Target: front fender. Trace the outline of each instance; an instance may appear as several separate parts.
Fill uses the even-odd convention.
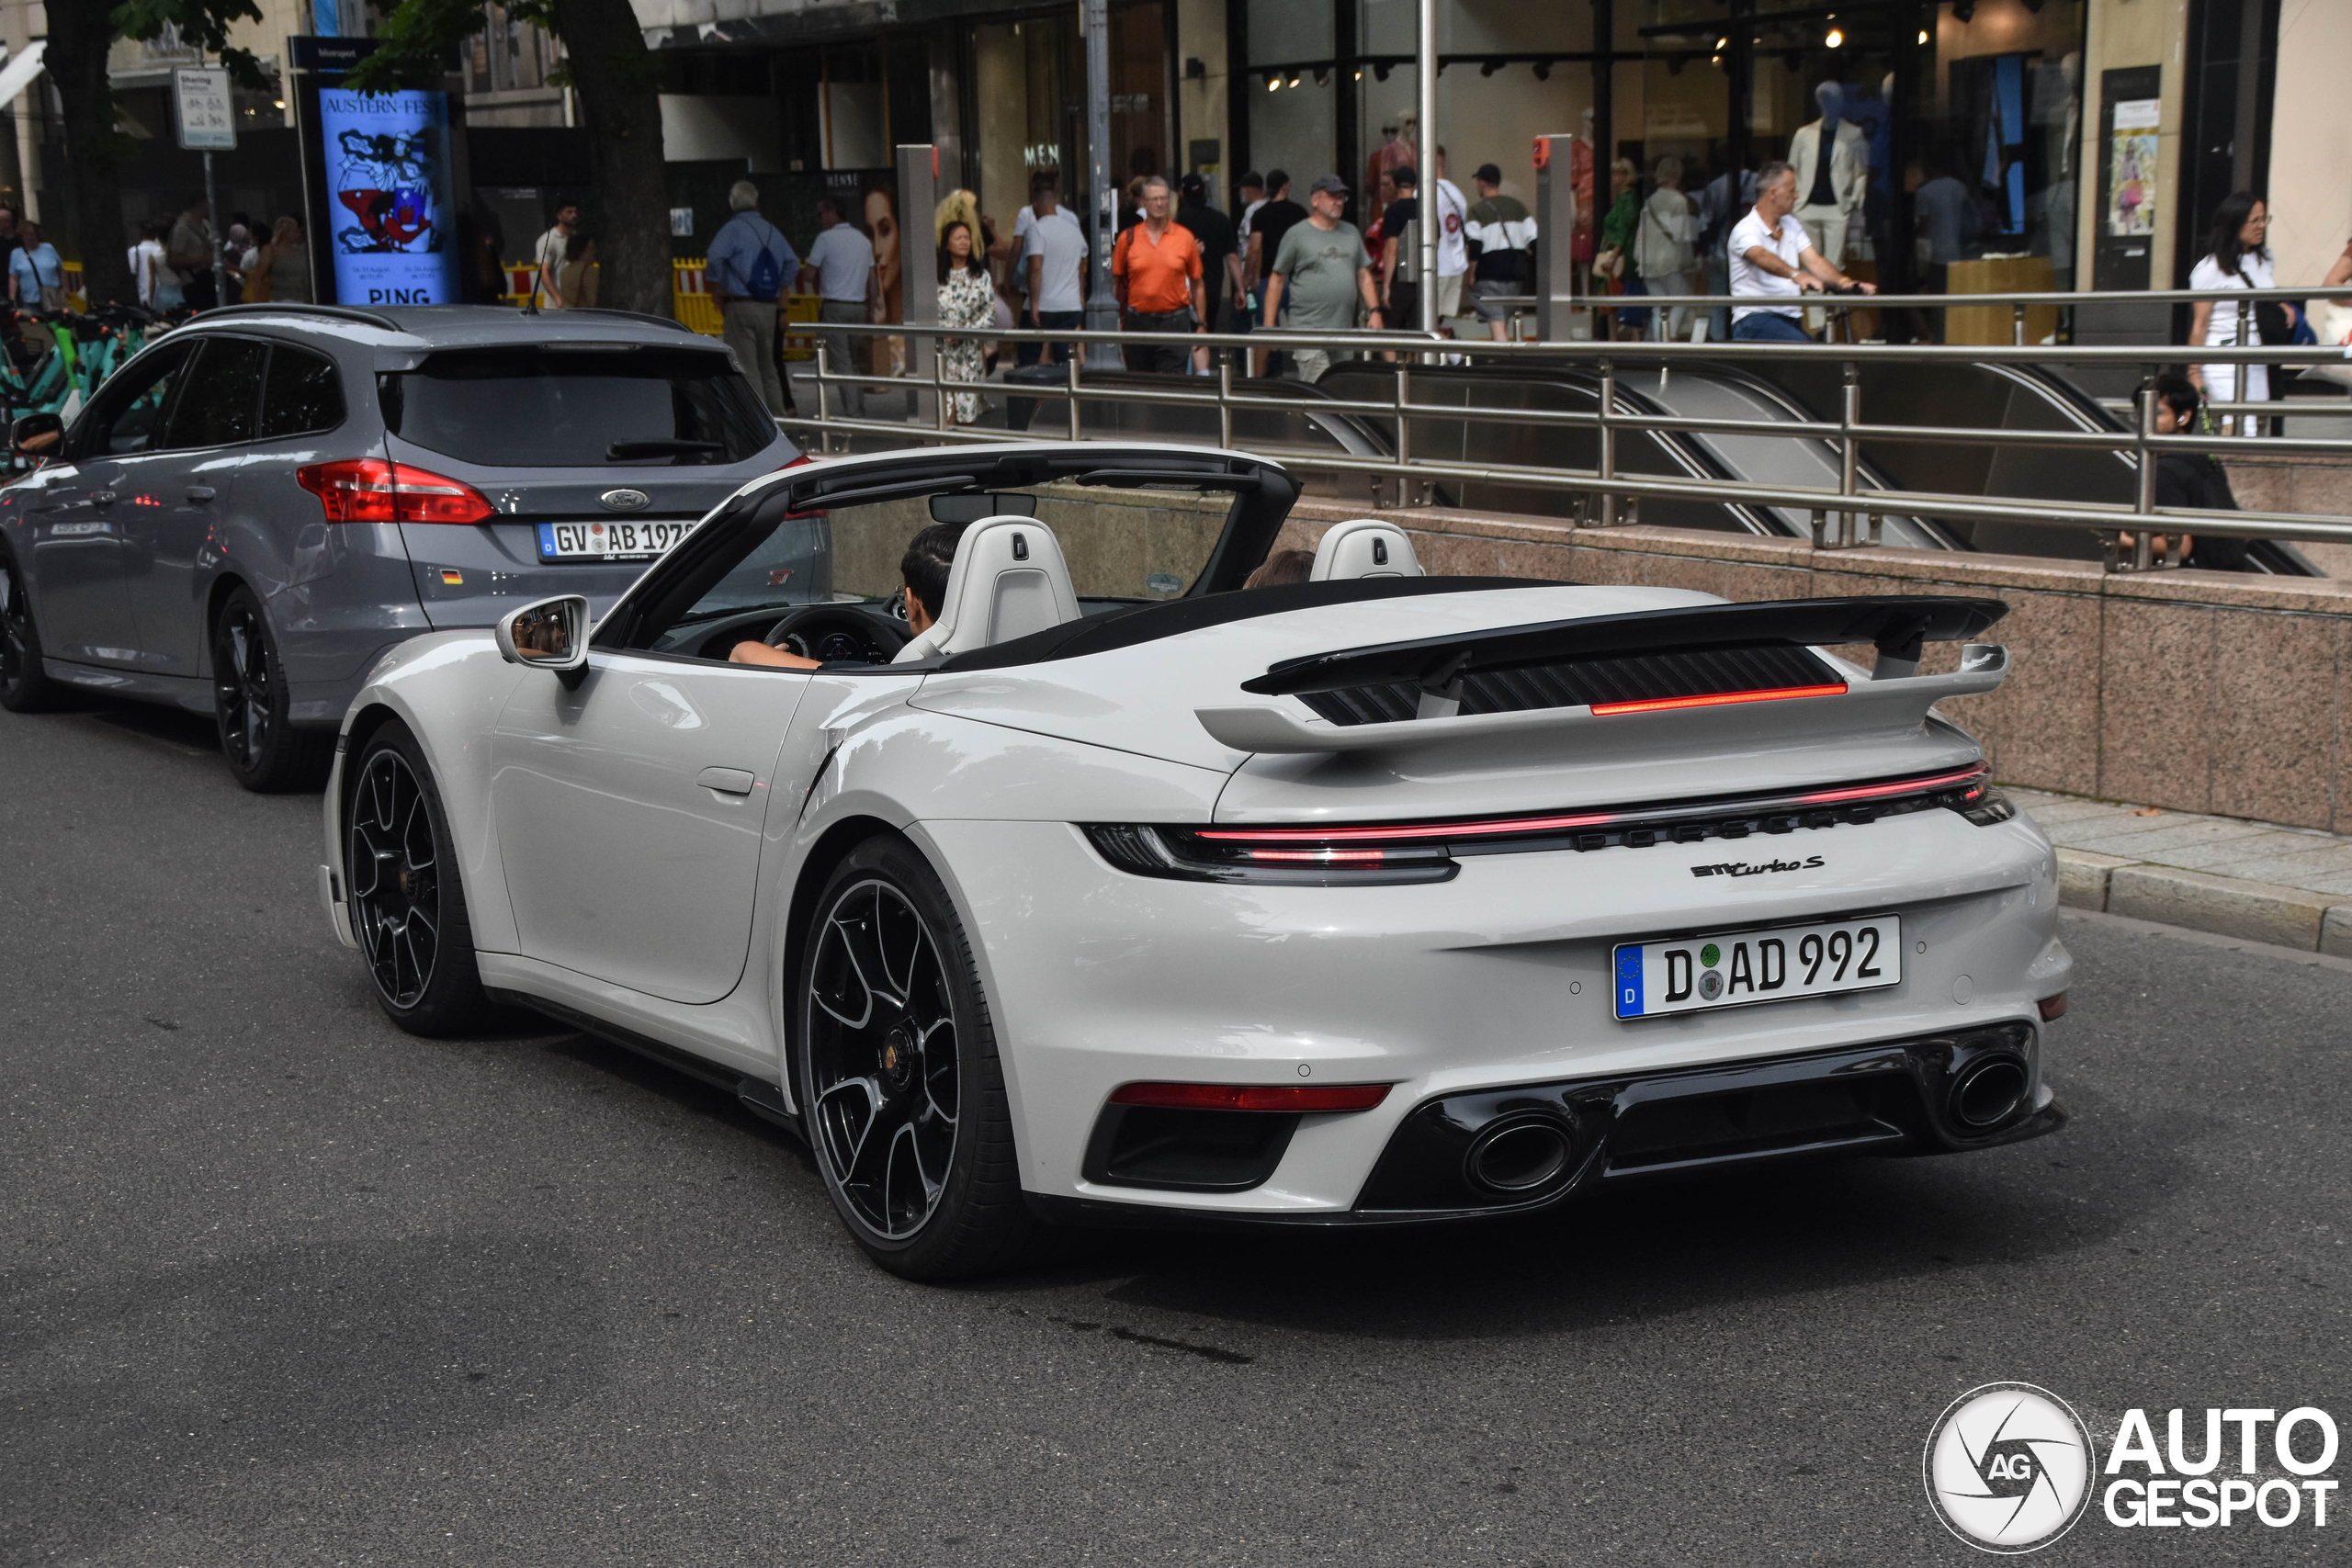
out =
[[[496,720],[519,681],[534,672],[503,661],[487,631],[467,630],[427,635],[401,643],[382,656],[346,711],[338,736],[336,759],[322,807],[326,896],[340,935],[348,919],[335,913],[349,897],[344,828],[346,767],[356,761],[349,750],[364,718],[370,732],[379,717],[396,718],[414,735],[431,770],[458,852],[461,884],[476,947],[484,951],[511,952],[516,948],[515,924],[499,862],[491,802],[492,739]]]

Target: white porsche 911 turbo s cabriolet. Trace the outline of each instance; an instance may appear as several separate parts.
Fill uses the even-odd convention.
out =
[[[2069,983],[2052,848],[1991,786],[1979,747],[1933,706],[2005,678],[2005,650],[1969,641],[1953,673],[1919,673],[1924,643],[1973,639],[2004,613],[1998,602],[1913,596],[1732,604],[1695,592],[1422,575],[1407,535],[1374,520],[1329,528],[1306,582],[1247,589],[1299,491],[1278,464],[1229,451],[1087,444],[967,446],[801,465],[752,483],[711,513],[593,626],[576,597],[516,609],[495,630],[421,636],[385,657],[348,711],[326,803],[322,897],[391,1017],[414,1032],[462,1032],[494,1001],[526,1006],[713,1079],[806,1137],[848,1230],[876,1261],[909,1277],[947,1278],[1000,1265],[1053,1221],[1364,1224],[1527,1212],[1641,1176],[1826,1153],[1977,1150],[2056,1128],[2041,1044]],[[932,625],[912,638],[898,592],[910,537],[939,523],[964,525]],[[801,651],[814,668],[740,661],[745,642]]]

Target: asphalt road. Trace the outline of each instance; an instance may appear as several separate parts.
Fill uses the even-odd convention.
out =
[[[1928,1426],[1957,1393],[1994,1379],[2039,1382],[2074,1403],[2102,1446],[2130,1407],[2275,1406],[2352,1412],[2345,1232],[2352,1218],[2352,972],[2082,919],[2067,928],[2083,967],[2052,1071],[2077,1120],[2055,1138],[1974,1157],[1851,1164],[1618,1195],[1539,1225],[1400,1236],[1085,1239],[1040,1271],[964,1289],[918,1288],[877,1272],[850,1246],[798,1148],[716,1093],[591,1040],[530,1026],[478,1043],[424,1043],[385,1023],[315,906],[316,798],[246,795],[206,753],[209,726],[134,708],[0,719],[0,1562],[130,1564],[1254,1563],[1981,1562],[1928,1512],[1919,1471]],[[2326,1528],[2119,1530],[2094,1513],[2041,1562],[2341,1562],[2352,1504]]]

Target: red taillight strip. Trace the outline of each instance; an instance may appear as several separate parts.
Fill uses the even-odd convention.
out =
[[[1331,849],[1311,850],[1255,849],[1246,852],[1253,860],[1271,862],[1345,863],[1378,863],[1385,860],[1386,852],[1376,849]]]
[[[1849,691],[1845,682],[1832,683],[1592,705],[1590,710],[1596,716],[1842,694]]]
[[[1112,1104],[1174,1109],[1304,1112],[1355,1111],[1372,1109],[1382,1103],[1392,1086],[1388,1084],[1300,1087],[1223,1085],[1191,1083],[1148,1082],[1125,1084],[1109,1097]]]
[[[1885,783],[1766,797],[1746,802],[1699,803],[1599,813],[1386,827],[1368,826],[1246,829],[1198,829],[1195,836],[1207,840],[1256,843],[1310,844],[1367,840],[1401,840],[1542,834],[1572,829],[1700,814],[1742,814],[1784,807],[1869,800],[1930,792],[1984,779],[1987,770],[1981,764],[1946,773]]]

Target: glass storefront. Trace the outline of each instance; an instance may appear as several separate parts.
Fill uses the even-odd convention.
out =
[[[1439,134],[1457,185],[1481,164],[1495,163],[1512,194],[1532,195],[1533,137],[1567,130],[1588,139],[1602,198],[1612,158],[1633,161],[1647,191],[1663,155],[1680,162],[1682,189],[1697,197],[1717,177],[1786,158],[1815,179],[1799,201],[1818,244],[1838,243],[1849,270],[1890,287],[1932,290],[1991,286],[1979,262],[2015,262],[2007,288],[2075,284],[2085,0],[1574,0],[1541,6],[1512,0],[1448,0],[1439,6]],[[1362,189],[1384,146],[1414,141],[1414,0],[1249,0],[1246,80],[1235,84],[1248,114],[1250,162],[1302,175],[1338,167]]]

